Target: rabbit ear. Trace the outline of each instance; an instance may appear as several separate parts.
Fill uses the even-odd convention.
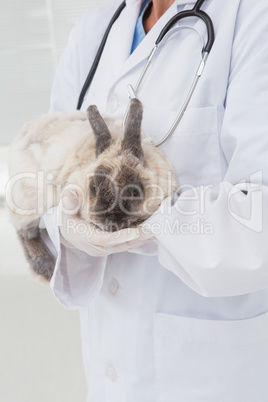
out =
[[[96,141],[96,157],[98,157],[103,151],[109,147],[112,139],[111,135],[108,128],[106,124],[95,105],[92,105],[88,107],[87,112],[87,116],[93,131],[95,135]]]
[[[143,111],[142,103],[136,98],[130,100],[131,101],[129,110],[126,122],[124,133],[124,139],[122,145],[122,150],[126,150],[131,152],[135,156],[143,162],[144,157],[142,148],[141,143],[141,127]]]

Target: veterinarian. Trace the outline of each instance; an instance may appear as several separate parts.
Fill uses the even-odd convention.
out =
[[[79,217],[64,215],[61,227],[57,226],[55,209],[44,215],[40,225],[47,244],[54,253],[56,261],[51,287],[56,297],[64,307],[80,310],[84,358],[88,388],[88,402],[268,402],[268,129],[268,0],[206,0],[200,8],[212,18],[215,34],[215,40],[202,75],[183,117],[171,136],[161,147],[174,167],[180,187],[179,193],[168,198],[138,232],[133,229],[125,238],[121,233],[105,234],[93,233],[89,237],[82,231],[67,231],[69,219],[76,219],[77,227],[81,224]],[[157,37],[164,26],[178,11],[193,9],[194,2],[187,0],[155,0],[151,1],[127,0],[125,7],[111,29],[92,82],[85,95],[81,109],[85,110],[91,104],[96,104],[102,114],[117,119],[123,119],[128,102],[127,84],[135,86]],[[193,17],[178,22],[175,26],[188,26],[171,34],[159,50],[137,94],[144,107],[143,133],[156,142],[164,136],[176,117],[187,95],[201,57],[202,41],[206,43],[206,27],[202,20]],[[71,111],[76,109],[79,95],[90,70],[107,26],[120,4],[120,0],[83,15],[71,32],[69,43],[62,56],[56,73],[51,100],[51,111]],[[71,207],[76,201],[70,193],[65,200]]]

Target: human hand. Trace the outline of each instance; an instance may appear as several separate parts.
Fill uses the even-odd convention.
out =
[[[80,218],[76,215],[79,209],[79,200],[77,194],[71,191],[67,191],[64,197],[59,204],[58,213],[58,224],[61,236],[61,243],[67,247],[72,248],[76,248],[92,256],[106,256],[110,254],[127,251],[133,248],[136,248],[153,239],[154,238],[152,234],[149,230],[142,227],[121,229],[121,230],[114,232],[107,232],[102,230]]]

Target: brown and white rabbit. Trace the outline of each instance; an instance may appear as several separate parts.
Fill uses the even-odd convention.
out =
[[[82,197],[79,215],[82,219],[107,231],[113,231],[129,227],[135,227],[147,219],[159,206],[165,197],[177,190],[177,181],[170,163],[160,150],[153,145],[151,140],[141,136],[142,105],[138,99],[132,99],[125,129],[115,121],[101,118],[96,106],[90,106],[86,112],[58,113],[46,114],[26,124],[11,146],[9,160],[10,178],[7,190],[7,204],[9,208],[11,220],[15,227],[33,271],[47,280],[52,277],[54,266],[54,259],[41,240],[38,226],[41,215],[54,206],[58,205],[64,189],[73,188]]]

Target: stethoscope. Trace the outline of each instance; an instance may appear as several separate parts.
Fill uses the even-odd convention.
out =
[[[181,120],[194,92],[198,81],[202,74],[210,51],[214,42],[214,31],[213,24],[209,16],[205,12],[200,9],[205,0],[197,0],[194,6],[191,10],[187,10],[179,12],[168,21],[161,31],[156,41],[154,46],[149,55],[145,66],[134,88],[129,83],[128,88],[129,101],[123,122],[123,126],[128,115],[130,103],[131,99],[137,97],[137,92],[152,61],[163,40],[174,24],[178,21],[188,17],[196,17],[200,19],[205,23],[207,31],[207,42],[202,48],[202,58],[189,91],[183,104],[177,116],[172,125],[164,137],[158,142],[154,144],[157,147],[163,144],[171,135]],[[106,30],[96,55],[88,75],[80,93],[77,106],[78,111],[81,107],[88,89],[89,88],[95,74],[110,31],[113,25],[120,15],[126,4],[125,0],[120,5],[113,16]]]

